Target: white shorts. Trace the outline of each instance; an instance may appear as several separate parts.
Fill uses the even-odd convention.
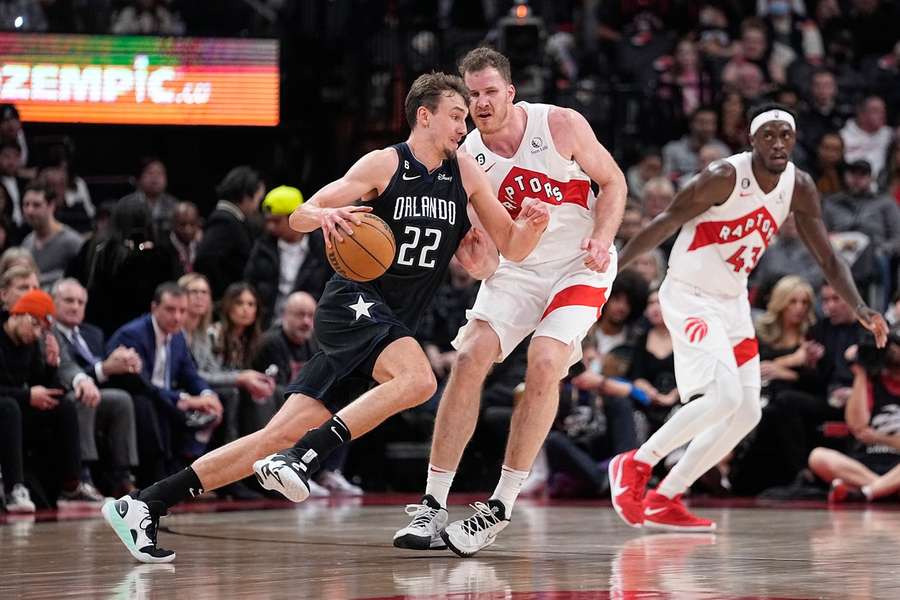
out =
[[[760,365],[757,342],[747,294],[737,297],[724,297],[712,294],[668,276],[660,287],[659,296],[663,318],[672,338],[676,377],[679,394],[684,402],[704,390],[714,378],[717,364],[721,364],[729,371],[738,376],[742,387],[760,387]]]
[[[598,273],[585,268],[582,256],[568,262],[544,265],[540,268],[519,266],[513,263],[503,261],[494,274],[482,283],[473,307],[466,314],[468,321],[459,331],[453,343],[454,348],[460,348],[471,329],[472,321],[479,320],[487,322],[500,339],[500,351],[495,360],[501,362],[530,334],[553,338],[570,346],[571,352],[565,370],[582,357],[581,342],[591,327],[596,322],[607,299],[609,290],[616,275],[617,261],[615,250],[611,248],[611,265],[605,273]]]

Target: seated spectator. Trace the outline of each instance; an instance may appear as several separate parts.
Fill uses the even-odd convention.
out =
[[[166,238],[172,227],[172,221],[177,199],[167,192],[167,169],[163,162],[157,157],[146,157],[141,160],[136,186],[136,191],[122,198],[121,201],[137,199],[149,208],[152,219],[152,228],[154,239],[161,240]]]
[[[832,72],[823,68],[813,71],[811,76],[808,103],[799,110],[797,122],[798,126],[797,131],[798,142],[804,146],[810,156],[814,156],[821,140],[826,134],[839,131],[843,126],[847,116],[843,107],[839,102],[839,92],[836,78]]]
[[[111,33],[119,35],[182,35],[185,29],[184,24],[178,15],[171,12],[162,0],[133,0],[114,15],[111,27]]]
[[[644,185],[651,179],[658,177],[662,175],[662,155],[658,147],[651,147],[643,150],[637,163],[627,169],[627,176],[628,191],[631,196],[639,198],[643,196]]]
[[[844,159],[849,163],[854,163],[858,161],[865,161],[869,164],[872,176],[877,180],[883,170],[888,149],[893,139],[894,132],[887,124],[887,113],[884,99],[874,95],[865,96],[857,105],[855,117],[847,121],[840,133],[845,145]]]
[[[191,202],[178,202],[175,207],[172,219],[172,229],[167,238],[160,241],[163,245],[167,243],[171,245],[177,258],[182,271],[190,274],[194,269],[194,262],[196,258],[197,248],[202,237],[202,226],[197,206]]]
[[[597,322],[592,328],[585,340],[585,345],[594,348],[598,353],[598,359],[602,362],[607,354],[615,348],[630,343],[635,320],[642,315],[647,302],[648,286],[639,273],[632,270],[626,270],[619,273],[610,291],[607,301]]]
[[[42,181],[35,181],[26,187],[23,197],[23,214],[26,221],[34,230],[24,238],[22,245],[32,253],[41,273],[40,280],[42,287],[48,288],[63,276],[68,266],[78,254],[84,239],[70,227],[59,222],[54,215],[59,200],[52,188]]]
[[[19,246],[14,246],[5,250],[0,257],[0,276],[14,266],[23,266],[28,267],[36,273],[38,269],[37,265],[30,251]]]
[[[615,245],[619,251],[644,227],[644,218],[643,213],[639,205],[629,201],[624,210],[622,222],[616,234]]]
[[[50,165],[42,170],[40,176],[56,191],[56,197],[64,199],[58,203],[56,215],[59,220],[82,234],[93,231],[96,209],[92,201],[86,182],[73,171],[71,142],[67,145],[61,144],[51,149]]]
[[[646,439],[664,423],[672,408],[680,399],[676,385],[674,370],[674,358],[671,337],[663,319],[659,301],[658,292],[655,288],[649,295],[644,315],[649,325],[648,329],[635,339],[634,352],[626,377],[636,387],[646,394],[646,402],[636,401],[637,408],[646,416],[648,427],[638,438],[639,443]]]
[[[879,188],[881,192],[887,195],[895,201],[900,207],[900,139],[896,139],[889,150],[885,168],[882,172],[882,175],[879,181]]]
[[[698,154],[698,171],[683,175],[677,182],[679,189],[683,188],[696,174],[702,171],[714,161],[722,160],[731,154],[719,143],[707,143],[702,146]]]
[[[657,248],[636,258],[632,266],[633,270],[637,272],[651,289],[657,289],[665,276],[667,270],[667,266],[665,258],[661,250]]]
[[[167,282],[159,285],[154,293],[150,312],[127,323],[117,330],[108,341],[106,349],[110,352],[121,346],[135,350],[142,361],[141,377],[149,384],[154,394],[150,402],[136,402],[136,407],[148,412],[137,416],[138,421],[144,420],[155,427],[150,432],[151,438],[142,440],[139,429],[139,487],[171,473],[203,452],[215,428],[222,420],[222,406],[217,396],[206,381],[198,375],[181,329],[185,318],[187,303],[184,291],[174,283]]]
[[[266,234],[254,242],[243,276],[244,280],[253,285],[262,299],[262,322],[264,326],[270,325],[275,315],[281,314],[286,298],[295,291],[306,291],[317,299],[321,296],[327,281],[333,273],[325,257],[324,242],[321,232],[302,233],[291,228],[288,221],[290,214],[302,204],[304,198],[298,189],[286,186],[279,186],[268,192],[262,204],[262,211],[265,217]]]
[[[656,109],[665,126],[674,134],[682,133],[687,127],[689,116],[702,106],[711,104],[714,98],[715,90],[712,76],[704,67],[697,45],[691,37],[683,37],[676,45],[672,56],[665,56],[655,61],[654,68],[659,72],[656,93],[659,104]]]
[[[220,299],[227,285],[242,279],[252,249],[253,241],[247,222],[248,217],[256,213],[265,192],[265,185],[258,173],[250,167],[240,166],[229,171],[217,188],[216,192],[220,199],[207,220],[203,238],[198,248],[195,264],[195,271],[205,274],[211,286],[214,300]]]
[[[672,182],[678,181],[682,176],[698,172],[699,162],[699,151],[705,144],[714,144],[720,147],[721,152],[727,155],[731,153],[726,145],[717,139],[717,114],[712,107],[701,106],[690,115],[689,128],[689,133],[678,140],[667,143],[663,148],[663,173]],[[645,211],[651,219],[654,215],[650,215],[645,202]]]
[[[878,195],[872,191],[872,169],[865,160],[858,160],[847,165],[845,176],[847,191],[835,194],[826,198],[823,204],[823,219],[832,235],[832,240],[846,256],[853,269],[854,278],[861,283],[879,282],[884,285],[890,282],[885,259],[892,260],[900,256],[900,209],[894,200],[884,195]],[[864,243],[856,242],[860,234],[865,235]],[[835,233],[846,233],[850,235],[835,237]]]
[[[799,237],[794,220],[793,215],[789,215],[783,223],[774,242],[770,246],[759,262],[751,277],[751,289],[756,293],[771,288],[778,281],[787,275],[794,274],[801,277],[815,288],[819,288],[824,281],[824,277],[818,265],[806,246]],[[756,298],[755,305],[764,307],[769,298]]]
[[[29,153],[26,135],[23,128],[18,110],[13,104],[0,104],[0,141],[4,142],[13,141],[18,144],[20,151],[20,157],[19,161],[20,175],[23,175],[22,171],[28,164]]]
[[[748,145],[747,131],[749,127],[746,118],[747,104],[741,94],[736,92],[726,92],[720,106],[720,123],[719,132],[720,138],[730,149],[732,153],[740,152],[746,149]]]
[[[13,140],[5,140],[0,143],[0,185],[7,198],[3,208],[3,213],[10,221],[13,226],[10,238],[11,245],[20,243],[29,230],[24,218],[22,210],[22,198],[28,181],[19,176],[21,150],[17,141]]]
[[[114,498],[134,490],[131,469],[138,464],[134,409],[129,392],[109,386],[110,377],[141,372],[142,367],[140,358],[134,350],[122,347],[115,348],[105,359],[105,341],[101,329],[84,321],[87,292],[77,280],[69,278],[57,281],[53,289],[53,297],[56,309],[52,328],[61,346],[73,359],[78,368],[92,378],[100,388],[99,403],[93,407],[78,403],[81,437],[82,461],[96,464],[96,470],[103,469],[102,479]],[[101,465],[98,441],[105,450],[103,455],[109,458]]]
[[[816,187],[823,196],[845,191],[844,160],[844,149],[843,140],[837,132],[826,132],[820,137],[815,154],[815,159],[811,167],[811,173],[816,183]]]
[[[81,465],[78,418],[75,403],[63,397],[65,392],[56,376],[56,369],[47,362],[39,344],[40,338],[48,334],[50,326],[49,318],[54,312],[53,301],[47,293],[36,289],[25,293],[13,304],[0,330],[0,397],[12,398],[16,403],[3,402],[5,417],[2,424],[5,449],[13,454],[4,456],[3,465],[4,485],[8,486],[14,510],[18,512],[33,512],[34,505],[24,483],[23,456],[27,458],[43,490],[33,490],[46,506],[53,506],[55,498],[77,500],[103,500],[93,490],[91,498],[80,479]]]
[[[890,333],[888,346],[883,350],[868,349],[870,356],[863,359],[858,350],[852,368],[854,376],[852,391],[846,407],[846,422],[858,444],[858,449],[847,454],[823,447],[815,448],[809,456],[809,468],[820,478],[831,484],[830,501],[862,500],[871,501],[896,495],[900,489],[900,329],[894,327]],[[870,364],[878,354],[883,365]]]
[[[259,430],[267,423],[274,410],[272,397],[275,382],[263,373],[252,370],[251,364],[259,345],[261,334],[258,306],[258,297],[253,287],[243,281],[229,285],[221,301],[220,310],[220,320],[210,325],[207,331],[213,355],[224,371],[236,374],[235,385],[239,385],[249,396],[250,403],[241,402],[225,408],[234,411],[225,415],[226,421],[225,425],[234,431],[226,431],[225,442],[236,439],[240,429],[240,435]],[[244,414],[239,424],[238,410]]]
[[[644,186],[644,193],[641,199],[643,211],[643,218],[649,221],[653,219],[665,210],[671,203],[675,195],[675,189],[673,183],[669,180],[663,177],[650,179]]]
[[[125,323],[144,313],[158,285],[176,278],[181,274],[177,259],[170,247],[157,244],[153,233],[151,211],[141,197],[133,196],[121,200],[116,204],[107,234],[87,243],[72,269],[88,291],[90,301],[87,308],[87,318],[108,336]]]

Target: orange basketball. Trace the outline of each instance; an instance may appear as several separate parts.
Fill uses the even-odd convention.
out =
[[[379,278],[389,267],[394,259],[396,248],[394,236],[388,224],[381,218],[370,213],[357,213],[363,222],[359,225],[350,224],[353,234],[349,235],[341,229],[342,243],[332,236],[332,247],[327,250],[327,258],[335,272],[348,279],[363,282]]]

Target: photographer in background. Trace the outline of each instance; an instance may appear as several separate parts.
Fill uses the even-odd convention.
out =
[[[871,336],[864,337],[859,346],[848,349],[848,356],[854,376],[852,390],[845,412],[846,421],[853,435],[862,447],[849,456],[827,448],[815,448],[809,456],[809,467],[819,477],[831,483],[830,502],[839,502],[851,500],[871,501],[900,492],[900,327],[895,326],[891,331],[886,349],[877,349]]]

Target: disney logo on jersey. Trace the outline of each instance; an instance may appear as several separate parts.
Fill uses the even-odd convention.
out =
[[[729,221],[710,221],[698,224],[688,251],[715,244],[728,244],[742,239],[754,233],[759,233],[766,248],[774,237],[778,230],[777,221],[765,207],[761,207],[745,215]]]
[[[452,181],[453,177],[447,175],[443,173],[439,173],[437,177],[438,182],[439,181]]]
[[[588,210],[588,198],[590,191],[590,185],[588,181],[579,179],[563,182],[550,178],[546,174],[516,166],[513,166],[499,186],[498,196],[502,204],[515,219],[518,215],[525,197],[533,197],[551,205],[576,204]]]
[[[535,154],[543,151],[548,149],[548,147],[540,136],[536,136],[531,139],[530,145],[531,147],[531,154]]]

